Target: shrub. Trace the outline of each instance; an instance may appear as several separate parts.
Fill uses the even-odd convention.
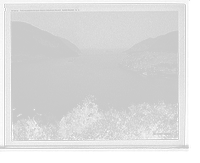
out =
[[[58,132],[59,134],[59,138],[63,139],[67,139],[74,140],[74,138],[78,137],[78,135],[80,135],[86,130],[99,120],[103,117],[102,116],[98,111],[98,106],[94,103],[95,99],[94,96],[89,96],[83,101],[83,105],[82,106],[78,105],[77,107],[73,109],[73,111],[66,116],[62,118],[59,124],[59,128]]]
[[[57,126],[52,124],[44,125],[37,121],[33,118],[30,118],[26,119],[19,120],[14,124],[13,125],[13,140],[49,140],[55,140],[57,137]]]
[[[33,118],[24,119],[17,122],[13,125],[13,140],[77,140],[124,140],[147,139],[178,139],[178,104],[171,105],[167,105],[162,102],[152,105],[145,103],[137,105],[132,105],[127,109],[123,111],[118,111],[110,108],[106,111],[100,111],[98,106],[95,102],[94,96],[89,96],[83,101],[82,105],[79,105],[76,107],[69,113],[61,119],[58,123],[54,124],[47,124],[45,125],[37,121]]]

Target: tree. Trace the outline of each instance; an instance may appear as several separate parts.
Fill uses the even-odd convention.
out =
[[[93,94],[87,94],[89,95],[85,96],[84,100],[82,100],[82,103],[78,103],[76,107],[75,107],[64,116],[62,118],[59,125],[59,132],[62,138],[65,139],[72,139],[69,137],[75,134],[73,133],[81,134],[81,133],[86,127],[90,125],[94,122],[98,120],[100,117],[99,109],[97,104],[94,102],[97,100],[94,96]]]
[[[23,119],[25,118],[19,120],[13,124],[12,132],[13,140],[57,140],[61,139],[74,140],[127,140],[150,139],[178,139],[178,103],[168,103],[163,99],[156,102],[151,103],[147,102],[139,103],[131,103],[128,107],[128,109],[118,109],[114,108],[111,104],[106,104],[104,109],[99,110],[98,105],[94,102],[98,99],[96,99],[93,94],[89,94],[71,110],[67,112],[67,114],[63,116],[61,120],[57,121],[55,116],[50,113],[45,113],[41,114],[37,113],[31,118]],[[33,112],[37,109],[33,108]]]
[[[124,136],[124,131],[126,128],[127,116],[127,112],[123,109],[119,110],[115,109],[112,105],[108,104],[106,104],[105,109],[102,109],[101,112],[102,118],[97,121],[88,127],[82,134],[82,139],[87,140],[120,140],[125,139]]]

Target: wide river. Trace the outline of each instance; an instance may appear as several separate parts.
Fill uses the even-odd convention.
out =
[[[133,104],[145,103],[152,103],[163,102],[171,104],[178,102],[178,81],[177,77],[172,78],[154,77],[144,77],[136,73],[131,72],[121,68],[118,65],[122,55],[113,55],[105,54],[103,55],[86,55],[75,58],[65,59],[60,59],[37,62],[38,63],[18,63],[12,65],[12,108],[16,108],[25,115],[29,115],[35,107],[40,113],[45,114],[52,115],[59,118],[66,114],[79,104],[89,95],[93,95],[96,99],[99,109],[106,110],[112,107],[118,110],[126,109]]]

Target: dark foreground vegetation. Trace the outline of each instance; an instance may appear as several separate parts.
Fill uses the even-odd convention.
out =
[[[111,108],[106,111],[102,111],[95,102],[94,96],[89,96],[83,101],[82,105],[79,105],[66,115],[59,121],[45,124],[40,120],[35,118],[31,118],[23,119],[19,120],[13,124],[13,140],[17,141],[30,140],[59,140],[76,141],[83,140],[81,141],[94,140],[125,140],[148,139],[178,139],[178,104],[166,104],[162,102],[156,104],[150,105],[146,103],[131,106],[127,109],[123,111],[118,111],[113,108]]]

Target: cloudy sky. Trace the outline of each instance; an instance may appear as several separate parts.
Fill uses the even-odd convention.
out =
[[[178,13],[174,11],[137,11],[133,12],[21,12],[13,13],[11,17],[11,21],[21,21],[26,22],[41,29],[49,32],[53,34],[67,39],[76,45],[81,49],[93,48],[104,49],[127,49],[133,46],[134,44],[150,37],[155,37],[173,31],[178,30]]]

